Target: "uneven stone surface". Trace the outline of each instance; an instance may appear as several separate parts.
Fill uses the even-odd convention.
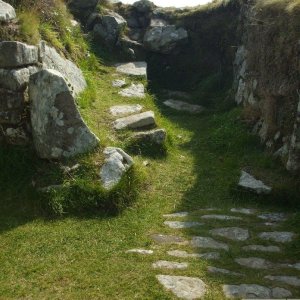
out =
[[[222,220],[243,220],[241,219],[243,218],[234,216],[222,215],[205,215],[201,216],[201,219],[205,219]]]
[[[126,88],[121,90],[118,94],[124,97],[129,97],[144,98],[145,96],[145,89],[143,84],[139,83],[140,84],[134,84],[134,83],[132,84]]]
[[[229,250],[229,246],[226,244],[219,242],[218,242],[213,239],[209,237],[206,237],[196,236],[192,238],[191,245],[194,247],[202,248],[221,249],[228,251]]]
[[[103,185],[106,189],[110,189],[118,183],[121,179],[124,174],[133,164],[133,159],[126,153],[122,149],[118,148],[110,147],[106,147],[103,152],[105,155],[105,162],[101,168],[100,175]]]
[[[68,85],[62,74],[54,70],[43,70],[30,77],[29,88],[29,95],[31,103],[31,118],[33,138],[35,147],[38,154],[41,158],[56,159],[73,156],[78,154],[87,152],[96,147],[99,141],[97,137],[92,133],[84,122],[80,115]]]
[[[185,251],[177,250],[172,250],[167,252],[168,254],[168,255],[176,257],[185,258],[200,258],[210,260],[220,259],[220,254],[217,252],[199,253],[189,253]]]
[[[272,189],[272,188],[266,185],[261,181],[256,179],[251,175],[244,171],[243,172],[242,170],[241,175],[238,185],[243,188],[249,190],[258,194],[267,194],[271,193]]]
[[[248,251],[253,251],[268,252],[272,252],[277,253],[281,251],[279,247],[277,246],[271,246],[255,245],[250,245],[242,247],[243,250]]]
[[[0,22],[7,22],[11,21],[16,18],[16,13],[14,8],[9,4],[1,0],[0,1]]]
[[[38,47],[29,45],[16,41],[4,41],[0,43],[0,68],[14,68],[19,67],[26,66],[38,63]]]
[[[178,276],[158,275],[156,277],[161,284],[169,291],[170,291],[178,297],[178,298],[183,299],[190,300],[202,298],[205,294],[206,290],[206,285],[201,279],[193,277]]]
[[[269,221],[270,222],[278,222],[285,221],[287,218],[285,214],[283,213],[264,213],[266,214],[262,214],[258,215],[258,218]]]
[[[113,80],[112,83],[112,87],[122,87],[126,85],[126,81],[123,79],[124,80],[118,79],[117,80]]]
[[[291,232],[281,232],[276,231],[272,232],[263,232],[258,235],[260,239],[271,241],[282,243],[292,242],[290,241],[292,241],[295,234]]]
[[[134,104],[136,105],[120,105],[114,106],[110,108],[110,113],[114,116],[124,116],[132,114],[139,113],[142,111],[143,108],[144,107],[138,104]]]
[[[188,263],[183,263],[175,262],[160,260],[152,264],[152,267],[155,268],[172,269],[181,269],[179,270],[187,269],[188,267]]]
[[[243,274],[239,273],[224,269],[210,266],[208,266],[207,270],[209,271],[207,272],[213,273],[217,273],[229,275],[238,276],[244,276]]]
[[[0,69],[0,84],[1,88],[4,88],[12,91],[16,91],[25,90],[29,81],[30,72],[28,68],[23,68],[19,69],[11,69],[13,70],[5,69]]]
[[[275,276],[267,275],[269,276],[265,276],[264,278],[272,281],[276,281],[282,283],[297,287],[300,287],[300,278],[299,278],[295,276]]]
[[[145,255],[149,255],[153,254],[153,251],[152,250],[140,249],[129,249],[131,250],[127,250],[126,253],[135,253]]]
[[[155,125],[155,119],[154,112],[150,111],[146,112],[118,119],[113,123],[113,127],[117,130],[128,129],[135,129],[142,128],[148,126]]]
[[[184,245],[188,244],[188,241],[187,241],[181,237],[177,236],[170,235],[154,234],[150,236],[153,240],[159,244],[171,244]]]
[[[242,284],[240,285],[223,285],[223,291],[227,299],[228,298],[235,298],[258,299],[270,299],[283,298],[292,296],[291,292],[285,289],[279,288],[270,288],[255,284]]]
[[[171,228],[176,229],[181,229],[195,227],[203,225],[202,223],[196,222],[188,222],[172,221],[165,221],[164,224]]]
[[[166,138],[167,133],[166,132],[164,129],[156,129],[152,130],[135,133],[132,138],[136,140],[137,141],[145,143],[153,143],[158,145],[162,145],[164,142]]]
[[[177,100],[173,100],[171,99],[163,102],[164,104],[165,105],[171,108],[179,111],[183,111],[191,113],[200,113],[204,111],[204,109],[202,106],[190,104],[189,103]]]
[[[275,266],[273,263],[262,258],[254,257],[251,257],[247,258],[237,258],[233,260],[240,265],[250,268],[257,269],[267,269],[271,268]]]
[[[116,68],[117,72],[129,75],[136,76],[140,76],[147,77],[147,64],[148,63],[144,62],[139,61],[141,62],[136,62],[122,63],[116,64]]]
[[[255,209],[239,208],[233,208],[229,211],[236,213],[239,213],[248,215],[252,215],[256,213],[256,210]]]
[[[299,270],[300,270],[300,263],[294,263],[296,264],[292,264],[291,267],[296,269]]]
[[[163,217],[168,218],[183,218],[188,216],[190,214],[187,212],[178,212],[176,213],[168,214],[164,214]]]
[[[244,229],[237,227],[228,227],[224,228],[220,228],[214,229],[209,231],[212,235],[217,236],[223,237],[231,240],[238,241],[244,241],[248,239],[249,237],[249,233],[248,229]]]
[[[20,127],[21,128],[7,128],[5,131],[4,135],[6,139],[7,142],[12,145],[25,145],[29,143],[29,138],[24,129]]]

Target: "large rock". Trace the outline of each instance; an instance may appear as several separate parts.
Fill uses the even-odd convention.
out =
[[[123,175],[133,164],[133,159],[121,149],[112,147],[108,147],[104,149],[105,162],[100,171],[100,175],[104,188],[110,189],[116,185],[121,179]]]
[[[11,21],[16,18],[16,13],[14,8],[9,4],[5,2],[0,0],[0,22],[6,22],[4,23]]]
[[[31,118],[33,138],[35,147],[38,154],[41,158],[56,159],[73,156],[77,154],[86,152],[92,149],[98,144],[99,140],[89,129],[82,119],[78,110],[67,82],[62,74],[54,70],[43,70],[30,77],[29,88],[29,95],[31,103]]]
[[[5,69],[0,69],[0,85],[1,87],[12,91],[16,91],[25,90],[29,81],[30,73],[29,69],[27,68],[23,68],[19,69],[11,69],[13,70]]]
[[[0,43],[0,68],[15,68],[24,66],[33,65],[38,63],[38,48],[35,46],[31,46],[24,43],[19,42],[15,41],[4,41]]]
[[[151,126],[155,125],[155,119],[154,112],[150,111],[146,112],[118,119],[113,123],[113,127],[117,130],[128,129],[135,129],[142,128],[147,126]]]
[[[258,194],[270,194],[272,190],[272,188],[266,185],[261,181],[256,179],[251,175],[244,171],[243,172],[242,170],[241,175],[238,185],[243,188],[249,190]]]
[[[116,71],[127,75],[136,76],[140,76],[147,77],[147,63],[142,61],[137,62],[121,63],[116,64]]]
[[[171,51],[179,45],[185,44],[188,39],[188,34],[186,30],[182,28],[177,28],[173,25],[169,25],[165,26],[158,26],[148,29],[144,37],[144,43],[145,47],[151,51],[166,54],[170,53]]]

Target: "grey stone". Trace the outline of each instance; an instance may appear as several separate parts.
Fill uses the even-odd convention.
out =
[[[153,254],[153,250],[141,249],[129,249],[131,250],[127,250],[126,253],[135,253],[145,255],[151,255]]]
[[[257,269],[267,269],[271,268],[275,266],[273,263],[262,258],[254,257],[251,257],[247,258],[237,258],[233,260],[240,265],[250,268]]]
[[[28,68],[23,68],[19,69],[11,69],[13,70],[5,69],[0,69],[0,85],[1,87],[12,91],[16,91],[25,90],[29,81],[29,79],[30,73]]]
[[[182,270],[183,269],[187,269],[188,265],[188,263],[181,263],[168,261],[160,260],[152,264],[152,267],[155,268],[172,269],[178,269]]]
[[[179,250],[172,250],[167,252],[168,254],[168,255],[176,257],[185,258],[200,258],[208,260],[215,260],[220,258],[220,254],[217,252],[199,253],[189,253],[185,251]]]
[[[133,7],[140,13],[145,14],[149,13],[156,7],[153,2],[152,2],[148,0],[140,0],[133,3]]]
[[[29,138],[24,129],[19,127],[20,128],[7,128],[4,135],[8,144],[15,145],[25,145],[29,143]]]
[[[64,172],[65,173],[70,173],[75,171],[79,169],[81,165],[77,163],[77,164],[74,165],[70,167],[68,166],[62,166],[61,168]]]
[[[258,214],[258,218],[269,221],[270,222],[276,222],[285,221],[287,218],[285,214],[283,213],[267,213],[259,215]]]
[[[113,80],[112,82],[112,86],[115,87],[122,87],[126,85],[126,82],[123,78],[122,80],[118,79],[117,80]]]
[[[145,62],[139,61],[141,62],[136,62],[122,63],[116,64],[116,68],[117,72],[128,75],[134,76],[138,76],[147,77],[147,63]]]
[[[187,212],[175,212],[177,213],[168,214],[164,214],[163,217],[168,218],[183,218],[188,216],[190,214]]]
[[[244,241],[248,239],[249,237],[249,233],[248,229],[244,229],[237,227],[228,227],[224,228],[219,228],[208,231],[214,236],[218,236],[226,238],[231,240],[238,241]]]
[[[128,129],[135,129],[142,128],[147,126],[151,126],[155,125],[155,119],[154,112],[150,111],[146,112],[118,119],[113,123],[113,127],[117,130]]]
[[[236,213],[239,213],[248,215],[252,215],[256,213],[257,211],[255,209],[239,208],[233,208],[229,211]]]
[[[152,130],[135,133],[132,138],[135,140],[145,143],[153,143],[158,145],[162,145],[165,142],[166,138],[166,131],[163,129],[156,129]]]
[[[295,276],[275,276],[267,275],[269,276],[265,276],[264,279],[269,279],[267,280],[275,281],[286,284],[297,287],[300,287],[300,278],[299,278]]]
[[[238,185],[243,188],[249,190],[258,194],[270,194],[272,190],[272,188],[268,186],[267,186],[261,181],[256,179],[251,175],[244,171],[243,172],[242,170],[241,175]]]
[[[209,237],[206,237],[196,236],[192,238],[191,245],[194,247],[202,248],[221,249],[228,251],[229,250],[229,246],[227,244],[216,241],[213,239]]]
[[[296,264],[292,264],[291,267],[296,269],[299,270],[300,270],[300,263],[294,263]]]
[[[205,295],[206,291],[206,285],[201,279],[193,277],[177,276],[161,275],[157,275],[156,277],[161,284],[166,288],[166,290],[170,291],[179,298],[182,299],[190,300],[202,298]]]
[[[259,234],[259,238],[263,239],[264,240],[268,240],[276,242],[283,243],[291,242],[293,239],[295,235],[294,233],[290,232],[283,232],[275,231],[273,232],[263,232]]]
[[[204,219],[221,220],[227,221],[232,220],[242,220],[242,218],[240,217],[224,215],[204,215],[200,217],[202,218],[200,219]]]
[[[248,251],[253,251],[268,252],[272,252],[276,253],[280,252],[280,248],[277,246],[271,246],[255,245],[250,245],[242,247],[243,250]]]
[[[188,243],[188,241],[187,241],[181,237],[177,236],[170,235],[154,234],[150,236],[154,241],[160,244],[172,244],[183,245],[187,245]]]
[[[163,19],[159,18],[152,18],[150,23],[150,27],[161,27],[169,25],[167,21]]]
[[[191,113],[200,113],[204,111],[204,109],[202,106],[189,104],[189,103],[177,100],[171,100],[171,99],[163,102],[164,104],[165,105],[171,108],[179,111],[183,111]]]
[[[105,161],[100,171],[100,175],[104,188],[110,189],[116,185],[121,179],[124,174],[133,164],[133,159],[126,153],[122,149],[113,147],[106,147],[103,152],[105,156]]]
[[[188,222],[172,221],[165,221],[164,224],[171,228],[176,229],[181,229],[195,227],[202,225],[204,224],[197,222]]]
[[[110,108],[110,113],[114,116],[124,116],[139,113],[142,111],[143,108],[144,107],[138,104],[134,104],[136,105],[120,105],[114,106]]]
[[[54,159],[59,159],[72,156],[89,151],[98,145],[99,140],[89,129],[81,117],[74,100],[68,85],[62,74],[54,70],[43,70],[30,77],[29,88],[29,96],[31,103],[31,119],[33,138],[35,147],[38,154],[41,158]]]
[[[139,83],[140,84],[134,84],[134,83],[132,84],[126,88],[121,90],[118,94],[124,97],[129,97],[144,98],[145,96],[145,89],[143,84]]]
[[[14,8],[9,4],[1,0],[0,1],[0,22],[9,22],[15,19],[16,17],[16,13]]]
[[[224,269],[210,266],[208,266],[208,272],[213,273],[218,273],[227,275],[240,276],[244,276],[243,274],[239,273]]]
[[[171,90],[163,89],[165,90],[162,90],[165,96],[169,98],[173,98],[183,100],[191,100],[192,96],[188,93],[183,91]]]
[[[283,288],[275,287],[276,288],[272,288],[272,297],[276,299],[281,299],[285,298],[292,297],[292,293],[288,290]]]
[[[0,44],[0,68],[14,68],[26,66],[38,63],[38,47],[29,45],[16,41],[2,41]]]
[[[175,48],[180,45],[187,43],[188,39],[188,35],[187,31],[183,28],[177,28],[173,25],[162,26],[150,27],[146,32],[144,36],[144,44],[147,49],[151,51],[165,54],[169,54]]]

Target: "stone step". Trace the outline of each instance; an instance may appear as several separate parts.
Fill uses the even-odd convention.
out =
[[[162,145],[165,142],[167,134],[165,130],[166,129],[153,129],[155,130],[144,131],[136,133],[131,138],[139,142],[148,143],[153,143],[158,145]]]
[[[216,273],[228,275],[237,276],[244,276],[244,274],[239,273],[235,272],[225,269],[209,266],[208,265],[208,269],[207,267],[208,272],[212,273]]]
[[[145,90],[144,85],[140,83],[139,84],[135,84],[133,83],[128,87],[126,88],[121,90],[118,94],[124,97],[137,98],[145,98]]]
[[[206,237],[196,236],[192,238],[191,245],[194,247],[202,248],[221,249],[227,251],[229,250],[229,246],[227,244],[216,241],[213,239],[209,237]]]
[[[137,62],[119,63],[115,65],[116,69],[117,72],[128,75],[135,76],[140,76],[147,77],[147,63],[145,62],[139,61]]]
[[[135,105],[118,105],[110,107],[110,114],[116,117],[120,117],[127,116],[133,114],[140,113],[142,110],[143,108],[144,107],[138,104],[133,104]]]
[[[156,243],[161,244],[172,244],[183,245],[187,245],[188,243],[188,241],[179,236],[168,235],[158,234],[154,234],[150,236]]]
[[[213,260],[218,259],[220,258],[220,254],[217,252],[198,253],[189,253],[185,251],[177,250],[172,250],[167,252],[167,254],[171,256],[183,258],[200,258],[208,260]]]
[[[264,240],[277,242],[280,243],[284,243],[291,242],[293,239],[295,235],[293,232],[283,232],[276,231],[272,232],[263,232],[258,235],[259,237],[260,238]]]
[[[181,229],[195,227],[203,225],[203,223],[195,222],[188,222],[172,221],[165,221],[164,224],[169,227],[175,229]]]
[[[217,236],[225,238],[236,241],[244,241],[248,239],[249,237],[249,233],[248,229],[245,229],[237,227],[227,227],[223,228],[219,228],[208,231],[214,236]]]
[[[125,79],[115,79],[117,80],[113,80],[112,83],[112,87],[117,87],[121,88],[125,86],[126,84],[126,83]]]
[[[163,217],[168,218],[183,218],[188,216],[190,214],[187,212],[175,212],[177,213],[165,214],[164,213]]]
[[[182,111],[191,113],[195,114],[196,113],[200,113],[204,111],[204,109],[202,106],[190,104],[189,103],[177,100],[170,99],[165,101],[164,100],[163,104],[168,107],[169,107],[178,111]]]
[[[152,264],[152,267],[156,269],[159,268],[165,269],[180,270],[187,269],[188,267],[188,263],[183,263],[168,261],[160,260]]]
[[[146,112],[118,119],[113,123],[113,127],[117,130],[128,129],[137,129],[142,128],[148,126],[152,126],[156,125],[155,120],[155,116],[153,111],[148,111]]]

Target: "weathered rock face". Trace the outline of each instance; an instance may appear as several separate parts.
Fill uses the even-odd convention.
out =
[[[16,13],[14,8],[9,4],[1,0],[0,1],[0,22],[6,22],[4,23],[11,21],[16,18]]]
[[[34,143],[37,153],[41,158],[54,159],[59,159],[86,152],[94,148],[98,143],[98,139],[88,128],[82,119],[76,106],[73,96],[63,75],[57,71],[53,70],[43,70],[30,77],[29,88],[29,95],[31,103],[31,119]]]
[[[135,8],[137,12],[145,14],[146,13],[150,13],[155,7],[154,3],[148,0],[141,0],[133,3],[133,7]]]
[[[90,1],[82,0],[68,0],[67,2],[68,6],[73,14],[82,21],[85,22],[91,13],[93,12],[97,5],[99,1],[100,0],[88,0]]]

